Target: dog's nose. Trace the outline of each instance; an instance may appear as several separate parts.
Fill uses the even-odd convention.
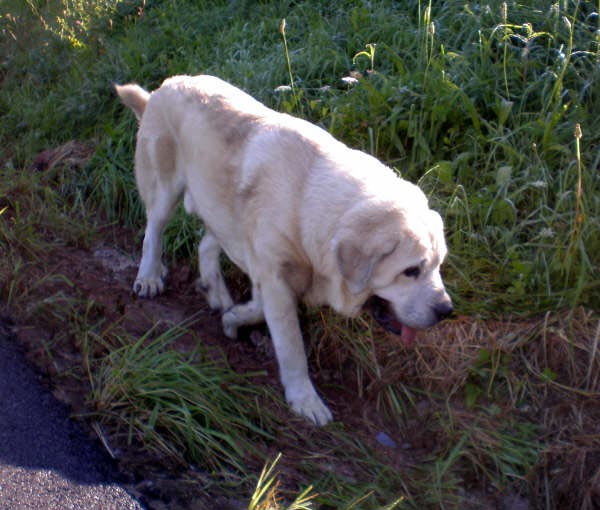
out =
[[[441,321],[451,315],[453,311],[453,307],[452,302],[449,300],[437,304],[434,308],[434,311],[436,315],[437,321]]]

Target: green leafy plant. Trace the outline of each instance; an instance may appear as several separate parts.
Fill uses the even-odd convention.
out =
[[[354,65],[357,61],[360,57],[367,57],[370,63],[369,67],[368,72],[372,74],[375,72],[374,66],[375,56],[376,44],[370,43],[366,45],[367,50],[360,51],[354,55],[352,61]]]

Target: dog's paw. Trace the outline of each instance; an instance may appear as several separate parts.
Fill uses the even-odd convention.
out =
[[[135,280],[133,287],[133,292],[140,297],[145,298],[152,298],[160,294],[164,291],[164,283],[162,278],[144,279],[139,278]]]
[[[287,398],[289,404],[294,412],[304,417],[318,426],[322,426],[325,425],[333,420],[333,416],[331,412],[314,390],[313,388],[312,390],[301,395]]]
[[[237,332],[239,324],[238,318],[232,310],[228,310],[223,314],[222,319],[222,324],[224,333],[228,338],[233,339],[237,339]]]
[[[195,288],[196,292],[203,294],[208,302],[209,306],[212,310],[226,310],[232,307],[234,303],[227,290],[224,283],[220,284],[219,282],[213,285],[202,280],[202,278],[198,278],[195,283]]]
[[[140,297],[147,298],[152,298],[163,292],[165,287],[164,280],[168,274],[168,270],[164,264],[161,264],[159,274],[156,276],[151,276],[145,277],[138,274],[133,286],[133,292]]]

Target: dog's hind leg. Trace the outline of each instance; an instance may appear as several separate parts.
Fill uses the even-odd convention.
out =
[[[211,309],[225,311],[233,306],[233,301],[228,290],[220,269],[219,256],[220,258],[221,248],[216,238],[211,231],[207,229],[199,245],[198,250],[200,278],[196,282],[196,290],[205,294]]]
[[[226,336],[233,339],[237,338],[237,331],[240,326],[253,325],[264,321],[264,313],[262,303],[262,299],[259,287],[253,285],[252,292],[252,299],[244,304],[236,305],[225,311],[222,317],[223,330]]]
[[[141,297],[153,297],[163,292],[164,288],[164,281],[167,271],[161,260],[162,248],[162,235],[165,227],[172,214],[179,195],[170,190],[161,190],[149,201],[145,200],[145,204],[152,204],[146,208],[147,220],[142,250],[142,256],[136,279],[132,290]]]

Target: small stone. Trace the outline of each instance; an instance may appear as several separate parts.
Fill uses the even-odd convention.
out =
[[[395,441],[388,435],[384,432],[382,431],[377,434],[376,439],[380,444],[386,447],[391,448],[397,448],[397,445]]]

